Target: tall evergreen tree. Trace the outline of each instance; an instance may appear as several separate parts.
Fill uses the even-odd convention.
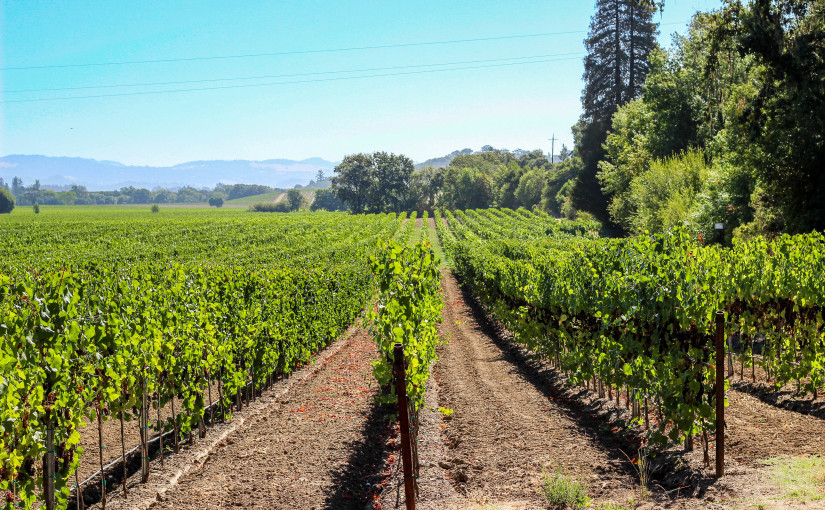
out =
[[[576,182],[573,192],[573,202],[576,208],[589,211],[603,221],[608,220],[607,202],[596,176],[599,162],[605,155],[603,147],[612,117],[619,106],[639,96],[649,68],[649,55],[656,43],[657,24],[652,22],[655,6],[648,0],[597,0],[595,13],[591,20],[590,31],[585,43],[588,54],[585,58],[585,69],[583,78],[585,85],[582,96],[583,114],[578,127],[581,142],[576,148],[584,166]]]

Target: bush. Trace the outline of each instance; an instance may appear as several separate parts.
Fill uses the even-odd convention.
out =
[[[586,495],[587,489],[586,485],[580,480],[571,478],[561,471],[557,471],[552,475],[545,475],[543,478],[543,485],[544,495],[551,504],[557,507],[578,509],[587,507],[590,503],[590,498]]]
[[[250,206],[249,209],[250,212],[274,212],[283,213],[290,212],[290,207],[289,203],[285,201],[282,201],[278,203],[257,203]]]
[[[15,206],[14,198],[9,191],[3,188],[0,188],[0,213],[11,213]]]
[[[36,201],[33,205],[33,210],[35,214],[39,214],[40,212],[40,207],[38,203]]]
[[[151,206],[151,212],[154,213],[158,213],[160,210],[159,205],[156,203]]]
[[[219,197],[212,197],[208,200],[209,206],[221,208],[223,206],[224,202],[223,198]]]

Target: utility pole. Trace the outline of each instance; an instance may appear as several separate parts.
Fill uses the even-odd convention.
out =
[[[551,141],[551,155],[550,162],[551,164],[554,163],[554,143],[557,139],[555,137],[554,132],[551,139],[547,139]]]

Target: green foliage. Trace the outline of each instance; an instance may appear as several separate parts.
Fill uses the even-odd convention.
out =
[[[0,188],[0,214],[5,213],[11,213],[15,206],[15,201],[13,196],[8,190],[4,188]]]
[[[649,170],[640,174],[631,180],[626,201],[636,213],[628,219],[632,228],[658,233],[667,231],[678,225],[695,223],[695,213],[697,198],[704,189],[710,174],[710,170],[705,162],[703,153],[692,150],[683,154],[662,160],[656,160],[651,163]],[[707,231],[711,230],[712,225],[706,225]]]
[[[574,217],[563,213],[563,209],[569,212],[572,205],[570,196],[577,176],[581,169],[581,160],[577,157],[568,157],[564,162],[552,166],[546,177],[546,184],[542,191],[541,208],[556,215],[563,215],[569,218]]]
[[[39,214],[40,212],[40,207],[38,203],[36,201],[33,205],[33,211],[35,214]]]
[[[224,201],[222,197],[221,197],[214,196],[209,198],[208,203],[210,207],[214,207],[219,208],[223,206],[224,205]]]
[[[743,97],[732,123],[744,136],[744,143],[736,147],[736,151],[760,179],[761,184],[783,214],[784,226],[790,233],[825,229],[825,174],[822,163],[825,158],[825,143],[821,134],[825,131],[825,95],[821,94],[825,87],[825,8],[822,3],[799,0],[757,0],[744,7],[738,2],[729,1],[723,11],[727,23],[717,27],[713,34],[720,39],[731,33],[739,52],[753,59],[752,72],[755,78],[755,94]]]
[[[152,213],[159,213],[160,211],[159,205],[156,203],[152,205],[150,209]]]
[[[825,300],[821,290],[825,275],[825,236],[819,233],[735,242],[731,248],[703,245],[703,237],[680,227],[658,235],[647,234],[628,239],[597,240],[597,228],[584,222],[562,222],[525,211],[480,210],[445,212],[451,228],[438,230],[455,272],[520,342],[543,356],[557,358],[573,384],[597,378],[607,385],[629,386],[638,400],[646,399],[660,409],[664,420],[651,423],[650,440],[657,444],[682,441],[682,435],[715,430],[714,367],[716,363],[713,347],[714,315],[718,309],[727,312],[726,333],[739,333],[744,345],[734,356],[749,364],[757,363],[771,373],[778,386],[798,380],[801,392],[812,393],[825,382],[825,345],[821,333]],[[753,337],[765,335],[762,356],[753,360]]]
[[[445,174],[443,188],[440,200],[440,206],[450,208],[470,208],[489,207],[493,202],[492,182],[489,176],[477,168],[467,167],[457,167],[449,166]]]
[[[45,429],[54,428],[58,457],[56,484],[60,509],[65,507],[81,454],[78,429],[97,418],[97,402],[104,409],[103,420],[124,416],[132,420],[144,394],[153,406],[164,406],[174,395],[181,407],[175,425],[184,435],[204,416],[206,385],[220,380],[225,406],[247,383],[260,388],[270,374],[285,374],[305,363],[353,321],[374,291],[373,278],[364,262],[380,241],[394,234],[401,223],[393,216],[374,216],[360,219],[338,214],[261,217],[226,211],[217,220],[214,214],[172,210],[160,217],[147,219],[144,208],[135,211],[91,212],[85,217],[77,212],[73,222],[56,223],[51,214],[36,222],[11,217],[6,227],[10,235],[0,262],[0,368],[2,375],[0,417],[0,492],[10,491],[13,479],[18,499],[29,509],[42,494],[42,475],[26,469],[45,454]],[[161,424],[166,431],[173,427],[169,417]]]
[[[332,189],[320,189],[315,192],[314,199],[310,207],[311,211],[323,210],[330,211],[342,211],[346,210],[346,206],[336,195]]]
[[[518,201],[519,206],[531,209],[539,205],[542,198],[542,193],[547,181],[547,172],[541,168],[537,168],[524,173],[519,180],[518,185],[515,192],[515,196]]]
[[[300,209],[304,201],[304,197],[300,190],[296,189],[291,189],[287,191],[286,201],[290,211],[296,211]]]
[[[256,203],[249,206],[248,210],[251,212],[265,212],[286,213],[292,211],[292,209],[288,201],[281,201],[276,203],[272,202],[260,203]]]
[[[562,471],[557,470],[552,474],[546,474],[543,476],[542,483],[543,494],[550,504],[558,508],[563,508],[580,509],[588,507],[591,501],[587,494],[587,487],[583,480],[573,478]]]
[[[381,386],[388,385],[393,381],[393,348],[396,343],[401,343],[404,347],[407,381],[407,395],[414,411],[424,406],[424,393],[431,363],[437,359],[436,348],[439,341],[437,326],[441,321],[441,311],[443,304],[440,293],[440,274],[437,261],[427,240],[408,246],[389,239],[382,247],[378,254],[370,258],[372,269],[377,278],[380,292],[377,306],[368,316],[373,334],[381,355],[379,359],[373,362],[373,375]],[[392,385],[391,393],[384,401],[396,402],[395,389]]]
[[[346,156],[342,162],[335,168],[336,176],[332,180],[332,187],[337,195],[354,213],[373,212],[399,212],[407,210],[410,199],[410,182],[414,169],[412,161],[405,156],[382,152],[376,152],[372,154],[358,154]]]
[[[655,209],[671,212],[671,216],[693,215],[699,229],[708,234],[714,232],[708,227],[718,221],[730,226],[728,233],[743,221],[749,221],[748,201],[753,189],[743,177],[741,158],[731,158],[730,151],[742,145],[741,135],[726,128],[737,114],[738,101],[748,92],[742,85],[752,79],[747,70],[747,59],[740,57],[733,47],[731,37],[713,39],[712,32],[722,21],[718,14],[699,14],[693,18],[688,37],[675,36],[672,48],[668,51],[656,50],[651,55],[651,67],[640,98],[622,105],[613,116],[611,128],[605,143],[605,159],[599,163],[598,178],[609,201],[608,209],[611,219],[628,232],[650,221],[639,218],[637,197],[632,196],[631,183],[648,172],[654,160],[670,158],[695,148],[703,151],[713,164],[715,174],[712,181],[696,192],[699,196],[685,196],[675,201],[672,193],[666,194],[670,204],[662,204]],[[672,222],[660,217],[655,224]],[[651,231],[663,231],[658,227],[651,227]]]

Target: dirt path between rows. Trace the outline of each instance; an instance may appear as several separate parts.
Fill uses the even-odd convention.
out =
[[[325,360],[317,373],[298,383],[280,400],[266,403],[267,395],[262,398],[266,406],[253,418],[219,444],[206,460],[201,469],[181,479],[178,485],[164,494],[151,508],[159,509],[256,508],[288,509],[303,508],[363,509],[383,477],[387,425],[383,416],[383,409],[373,403],[378,390],[372,380],[370,362],[376,357],[376,350],[367,331],[358,327],[341,350]]]
[[[591,496],[623,503],[633,496],[634,484],[627,462],[619,451],[605,443],[611,438],[594,434],[566,409],[556,404],[553,389],[523,371],[516,360],[498,344],[495,335],[491,335],[485,320],[474,313],[453,275],[445,272],[442,277],[445,306],[442,334],[450,339],[440,350],[434,374],[439,387],[439,405],[455,410],[452,419],[445,422],[445,437],[449,451],[449,475],[456,490],[471,502],[504,504],[508,508],[545,508],[547,503],[540,493],[542,474],[560,470],[575,478],[582,478],[592,489]]]

